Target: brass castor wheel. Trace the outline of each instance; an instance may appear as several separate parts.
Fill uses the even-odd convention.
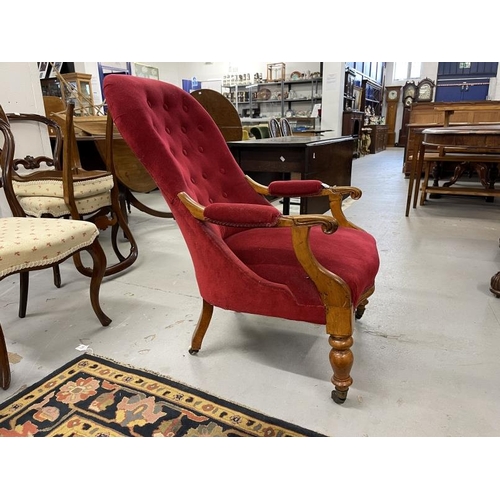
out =
[[[490,291],[498,298],[500,298],[500,272],[498,272],[491,278],[490,285]]]
[[[365,311],[365,309],[363,308],[357,308],[355,312],[355,319],[360,319],[362,318]]]
[[[188,354],[194,355],[198,353],[199,351],[199,349],[194,349],[190,348],[188,352],[190,353]]]
[[[348,390],[342,391],[341,391],[334,389],[333,391],[332,389],[331,397],[334,401],[336,403],[340,405],[344,403],[346,401],[347,395]]]

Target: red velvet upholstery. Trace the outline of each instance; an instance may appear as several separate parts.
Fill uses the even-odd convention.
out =
[[[214,225],[200,222],[189,213],[177,196],[181,192],[185,192],[201,205],[237,203],[272,207],[266,199],[253,190],[230,152],[222,135],[211,117],[199,103],[185,91],[168,83],[125,75],[108,75],[104,82],[104,96],[118,130],[156,182],[168,204],[184,237],[191,255],[201,296],[209,303],[225,309],[325,324],[325,311],[317,290],[296,259],[294,252],[289,228],[234,228],[234,224]],[[343,279],[350,286],[352,303],[356,305],[362,293],[373,286],[379,265],[378,255],[374,238],[366,232],[350,228],[340,228],[333,234],[324,234],[318,227],[311,231],[311,245],[320,263]],[[230,211],[217,206],[206,211],[214,217],[231,219]],[[311,184],[299,182],[296,186],[307,192],[317,192],[322,185],[318,180]],[[244,221],[245,205],[241,205],[243,209],[239,216],[233,215],[239,223]],[[274,208],[259,215],[266,214],[272,220]],[[277,191],[284,187],[276,184]]]
[[[309,195],[317,195],[324,187],[323,183],[320,180],[298,180],[276,181],[271,182],[268,187],[269,192],[272,196],[297,197]]]

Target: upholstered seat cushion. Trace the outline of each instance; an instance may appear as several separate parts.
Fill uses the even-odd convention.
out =
[[[0,219],[0,278],[16,272],[60,262],[79,249],[89,245],[99,236],[99,231],[93,223],[88,222],[62,219],[7,217]]]
[[[19,181],[13,180],[12,184],[16,196],[30,196],[63,197],[63,182],[59,180],[43,179],[39,180],[31,180]],[[113,186],[113,176],[110,174],[94,178],[81,180],[73,179],[74,199],[86,198],[110,191]]]
[[[269,281],[286,285],[291,291],[297,302],[305,306],[318,306],[324,319],[324,310],[321,299],[314,284],[303,269],[296,257],[293,248],[290,228],[257,228],[243,231],[228,237],[225,241],[235,255],[257,275]],[[313,227],[310,233],[310,246],[317,260],[327,269],[342,278],[351,290],[353,304],[357,304],[362,294],[374,285],[376,275],[379,268],[379,259],[375,239],[365,231],[342,227],[332,234],[324,234],[320,227]]]
[[[37,196],[19,196],[18,200],[25,213],[30,216],[35,217],[41,217],[47,213],[54,217],[60,217],[66,215],[70,215],[70,211],[63,198],[59,197]],[[83,215],[90,214],[103,207],[111,205],[111,196],[109,191],[95,196],[90,196],[86,198],[80,198],[75,200],[76,206],[79,214]]]

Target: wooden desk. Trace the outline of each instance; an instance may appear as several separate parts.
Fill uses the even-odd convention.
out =
[[[303,137],[291,136],[256,140],[238,141],[228,141],[228,146],[236,160],[244,172],[259,182],[259,174],[270,174],[275,177],[262,182],[266,183],[271,180],[295,177],[301,179],[317,179],[329,185],[347,186],[351,185],[352,156],[354,138],[350,137]],[[323,213],[329,210],[328,200],[320,196],[310,198],[301,198],[300,209],[300,214]]]

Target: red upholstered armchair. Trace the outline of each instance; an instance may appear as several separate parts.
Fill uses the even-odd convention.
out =
[[[371,235],[350,223],[341,212],[342,199],[346,194],[358,199],[362,192],[354,187],[326,187],[319,181],[276,181],[267,187],[253,182],[244,174],[234,159],[214,121],[201,105],[185,91],[168,83],[125,75],[110,75],[105,78],[104,93],[109,110],[121,135],[154,179],[169,206],[184,237],[192,259],[203,306],[189,352],[198,353],[210,322],[214,306],[233,311],[325,324],[331,348],[329,357],[333,370],[333,385],[332,398],[338,403],[344,403],[352,380],[350,373],[353,362],[351,347],[355,316],[360,318],[372,292],[379,266],[379,259],[375,240]],[[284,216],[263,195],[290,196],[329,196],[332,215],[306,215]]]

